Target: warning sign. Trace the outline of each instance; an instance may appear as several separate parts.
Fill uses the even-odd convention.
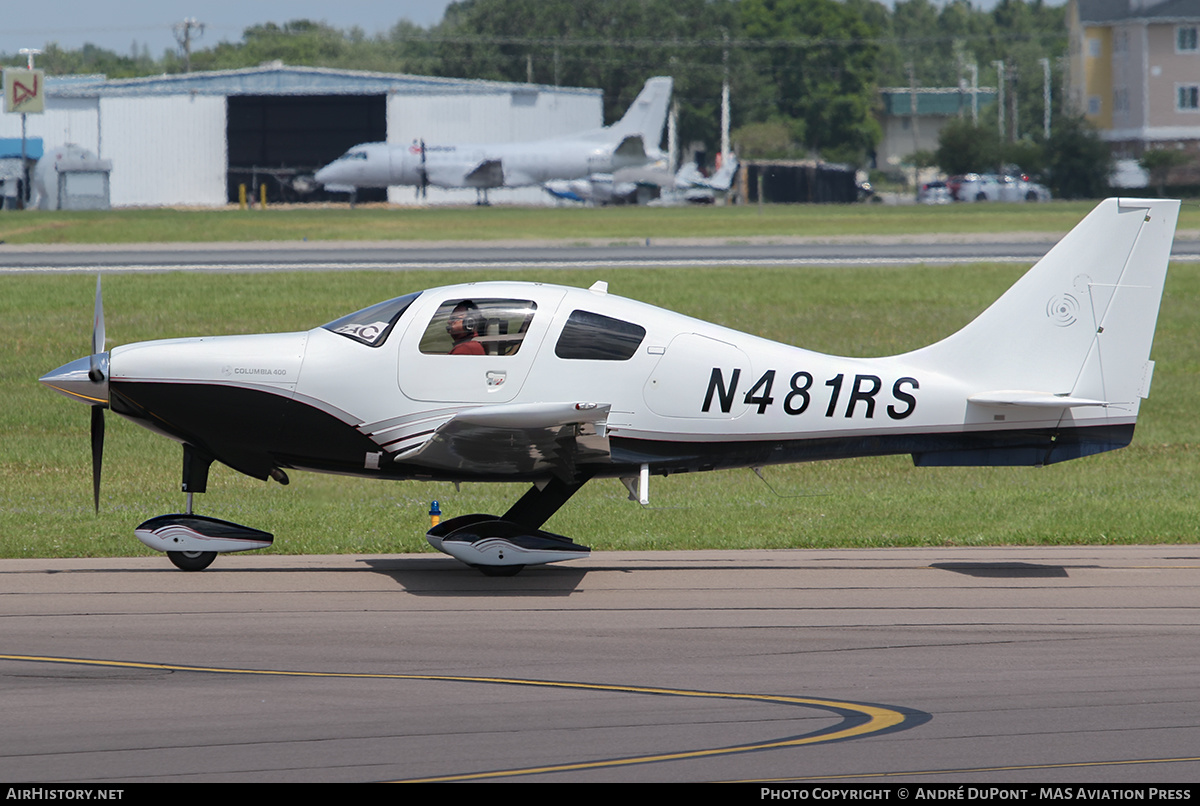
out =
[[[5,68],[3,72],[4,98],[5,113],[28,113],[39,114],[44,112],[44,70],[17,68]]]

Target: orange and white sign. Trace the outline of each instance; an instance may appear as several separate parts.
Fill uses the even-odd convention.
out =
[[[39,114],[44,112],[45,106],[44,84],[45,80],[44,70],[19,68],[5,68],[3,72],[4,100],[5,113],[28,113]]]

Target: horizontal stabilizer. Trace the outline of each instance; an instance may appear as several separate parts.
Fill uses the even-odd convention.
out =
[[[1109,401],[1104,401],[1043,392],[1004,390],[971,395],[967,400],[973,404],[987,406],[1018,406],[1040,408],[1061,408],[1110,405]]]

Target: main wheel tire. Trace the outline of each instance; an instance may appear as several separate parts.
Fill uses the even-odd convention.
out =
[[[520,571],[524,569],[525,565],[506,565],[502,566],[488,565],[480,565],[476,566],[485,576],[494,577],[509,577],[517,575]]]
[[[218,552],[186,551],[167,552],[168,559],[179,569],[185,571],[201,571],[207,568],[216,558]]]

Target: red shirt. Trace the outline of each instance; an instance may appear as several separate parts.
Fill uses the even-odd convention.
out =
[[[450,355],[485,355],[483,345],[473,339],[466,339],[455,344],[450,352]]]

